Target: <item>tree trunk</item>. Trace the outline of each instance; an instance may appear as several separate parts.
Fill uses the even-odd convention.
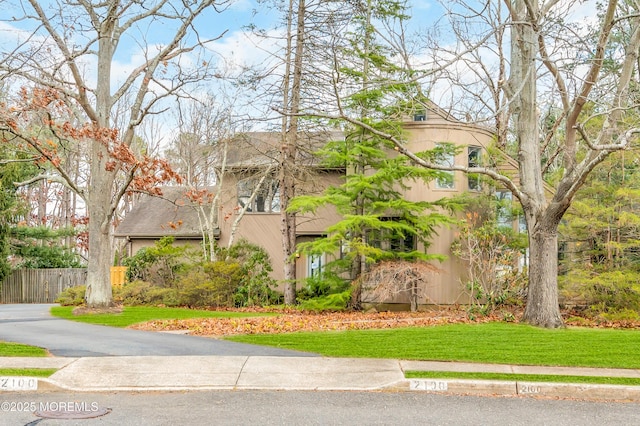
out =
[[[533,325],[552,328],[564,326],[559,311],[557,281],[557,227],[562,214],[552,214],[552,207],[547,200],[545,191],[540,150],[540,138],[538,125],[536,72],[537,36],[532,25],[528,23],[529,17],[525,0],[515,0],[512,9],[514,23],[511,36],[511,67],[508,88],[512,98],[511,111],[514,122],[518,148],[519,173],[522,192],[519,196],[528,224],[530,258],[528,295],[527,304],[523,320]],[[530,6],[537,10],[537,2],[533,1]]]
[[[560,313],[559,306],[557,281],[558,267],[558,226],[561,216],[550,214],[552,207],[547,205],[544,210],[545,214],[535,215],[543,218],[538,221],[528,219],[529,247],[528,292],[525,312],[523,316],[523,321],[532,325],[548,328],[558,328],[564,326]],[[532,209],[531,205],[522,206],[529,219],[533,216],[528,211]]]
[[[296,248],[296,214],[287,211],[290,200],[295,197],[297,144],[298,134],[298,114],[300,110],[300,104],[305,23],[306,6],[304,0],[299,0],[296,16],[297,20],[296,26],[295,53],[289,41],[287,52],[287,70],[285,74],[285,82],[284,86],[286,90],[284,97],[286,102],[289,98],[289,79],[291,79],[289,115],[283,118],[283,145],[281,150],[280,179],[281,233],[282,231],[284,261],[283,270],[285,283],[284,288],[284,298],[285,304],[294,304],[296,299],[296,260],[294,256]],[[289,4],[289,34],[291,34],[291,25],[294,15],[293,1]],[[293,66],[292,75],[289,71],[292,56],[293,58]],[[285,101],[285,111],[288,106]]]
[[[530,251],[529,282],[527,302],[523,320],[532,325],[548,328],[558,328],[564,326],[559,309],[557,279],[558,267],[557,224],[538,223],[530,233],[529,237]]]
[[[115,172],[107,170],[106,163],[110,157],[107,147],[100,140],[94,139],[89,141],[90,145],[90,181],[87,192],[87,210],[89,218],[88,235],[89,239],[87,285],[85,298],[88,307],[101,308],[112,306],[113,302],[110,274],[110,267],[112,263],[112,221],[113,217],[112,204],[112,195],[114,191]],[[116,43],[111,37],[117,19],[110,15],[102,24],[100,32],[103,36],[99,41],[99,47],[96,92],[96,118],[93,123],[97,137],[100,129],[108,129],[110,125],[110,113],[112,105],[112,100],[110,92],[111,78],[111,63]]]
[[[113,302],[110,275],[110,267],[112,263],[111,234],[111,198],[113,177],[105,170],[104,162],[108,157],[106,150],[99,142],[93,142],[91,148],[92,152],[91,173],[91,189],[88,193],[87,207],[89,218],[89,239],[87,285],[85,298],[88,306],[94,308],[103,308],[111,306]]]

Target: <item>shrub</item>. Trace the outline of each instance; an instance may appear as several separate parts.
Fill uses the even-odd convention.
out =
[[[214,262],[208,262],[193,268],[183,274],[177,282],[178,295],[178,299],[181,305],[186,305],[192,307],[202,307],[206,306],[217,307],[229,307],[234,306],[235,300],[235,295],[242,282],[243,274],[241,266],[234,262],[216,261]]]
[[[173,288],[167,288],[156,286],[150,283],[142,281],[135,281],[133,282],[124,284],[120,289],[114,289],[114,299],[118,300],[125,305],[131,306],[144,305],[157,305],[178,306],[177,290]]]
[[[77,306],[81,305],[85,302],[85,298],[86,286],[82,285],[83,286],[75,286],[67,288],[59,294],[55,301],[63,306]]]
[[[559,282],[562,296],[569,300],[577,300],[587,307],[587,312],[593,315],[623,313],[628,317],[631,310],[640,314],[640,285],[636,284],[640,281],[640,276],[638,272],[629,270],[615,271],[576,270],[569,272],[566,276],[560,277]]]
[[[467,212],[465,221],[460,227],[458,236],[452,245],[452,253],[467,264],[467,280],[466,284],[472,304],[469,313],[489,313],[504,305],[519,305],[523,303],[527,282],[527,277],[525,271],[519,271],[517,267],[518,258],[522,255],[527,243],[525,234],[515,233],[511,228],[499,226],[495,218],[484,217],[480,208],[481,213],[473,211]]]
[[[321,276],[311,277],[305,279],[303,287],[298,291],[297,298],[300,301],[326,296],[330,294],[341,293],[347,290],[350,286],[347,280],[343,279],[338,275],[327,270],[324,270]]]
[[[241,239],[228,250],[222,250],[219,254],[222,259],[223,255],[227,261],[231,261],[237,263],[241,266],[242,274],[241,282],[237,289],[235,296],[235,306],[252,306],[257,305],[262,306],[277,303],[281,297],[274,289],[277,284],[275,280],[269,276],[273,269],[269,256],[265,249],[246,240]]]
[[[123,264],[128,267],[126,277],[129,282],[140,280],[162,287],[169,287],[173,285],[178,274],[185,266],[189,260],[190,254],[188,246],[173,246],[174,241],[173,237],[164,237],[155,243],[154,247],[145,247],[139,250],[134,256],[124,259]]]
[[[400,260],[396,261],[386,261],[380,262],[375,265],[365,274],[363,274],[359,283],[361,287],[360,290],[366,297],[369,302],[380,303],[400,295],[406,295],[410,303],[410,307],[411,311],[417,311],[419,303],[427,301],[427,294],[428,276],[438,272],[438,269],[429,263],[421,261],[407,261]]]
[[[325,311],[342,311],[346,309],[351,301],[352,296],[351,294],[351,290],[347,290],[339,293],[334,293],[310,299],[304,300],[299,304],[299,308],[303,310],[320,312]]]
[[[304,285],[297,293],[297,300],[302,301],[314,298],[321,297],[325,296],[331,293],[332,288],[330,279],[324,279],[320,277],[310,277],[305,279]]]

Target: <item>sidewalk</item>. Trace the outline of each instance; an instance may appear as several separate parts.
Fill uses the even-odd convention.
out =
[[[411,370],[428,371],[491,372],[585,376],[628,377],[640,378],[640,370],[520,366],[464,363],[338,358],[304,357],[234,356],[180,356],[176,357],[156,356],[143,357],[27,358],[0,357],[0,368],[59,368],[50,378],[38,379],[38,391],[68,390],[73,391],[139,391],[263,389],[278,390],[305,390],[410,391],[458,394],[562,397],[640,402],[640,386],[600,385],[580,385],[576,384],[448,379],[405,379],[404,371]]]

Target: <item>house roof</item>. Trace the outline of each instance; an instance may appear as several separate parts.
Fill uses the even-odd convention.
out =
[[[196,208],[198,204],[190,200],[186,195],[188,188],[182,187],[162,187],[162,196],[143,195],[130,212],[127,213],[123,221],[119,224],[114,233],[114,237],[140,239],[155,239],[167,236],[172,236],[178,239],[198,239],[203,237]],[[212,192],[213,187],[208,187],[207,191]]]
[[[282,135],[278,132],[249,132],[236,135],[230,142],[227,154],[227,168],[245,168],[264,167],[278,164],[282,145]],[[312,166],[319,165],[320,159],[314,154],[329,141],[345,139],[342,132],[333,131],[331,132],[299,132],[298,137],[298,149],[297,154],[301,163]]]

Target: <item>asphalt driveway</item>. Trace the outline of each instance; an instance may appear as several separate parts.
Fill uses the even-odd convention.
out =
[[[0,304],[0,341],[16,342],[46,348],[55,356],[73,357],[110,356],[153,356],[204,355],[233,356],[316,356],[311,354],[200,337],[134,330],[87,324],[52,317],[49,312],[50,308],[56,305],[44,304]]]

